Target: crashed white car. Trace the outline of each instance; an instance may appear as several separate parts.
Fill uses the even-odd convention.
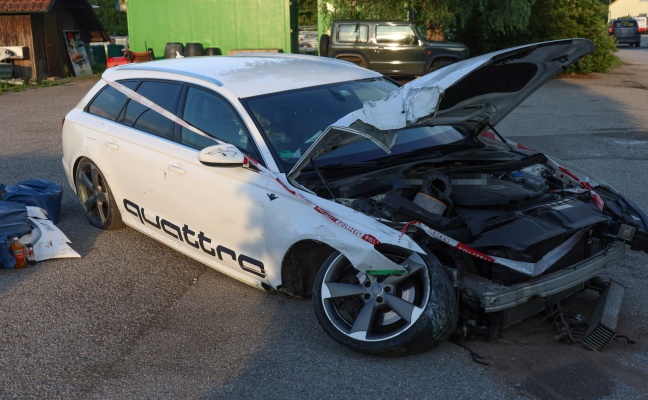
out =
[[[549,78],[594,50],[591,42],[581,38],[522,46],[472,58],[427,75],[402,86],[374,72],[334,59],[291,55],[246,55],[165,60],[112,68],[65,118],[63,129],[63,166],[91,224],[108,230],[126,224],[219,271],[257,287],[298,296],[312,296],[315,316],[329,336],[359,352],[400,356],[425,350],[464,330],[479,330],[493,334],[584,288],[601,268],[620,259],[628,242],[633,249],[645,249],[648,232],[644,213],[613,189],[582,170],[501,138],[494,126]]]

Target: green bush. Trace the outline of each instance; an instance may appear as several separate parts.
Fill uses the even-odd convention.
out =
[[[620,64],[620,60],[613,53],[617,51],[614,38],[607,34],[607,25],[606,21],[608,10],[606,4],[602,4],[600,0],[535,0],[532,6],[530,16],[525,27],[520,24],[514,25],[507,31],[501,31],[492,30],[489,35],[484,34],[483,30],[473,28],[479,26],[479,18],[475,15],[471,15],[472,22],[461,24],[457,35],[457,39],[466,43],[471,49],[471,54],[476,55],[517,45],[530,43],[569,38],[588,38],[596,45],[593,53],[585,57],[576,64],[570,67],[564,74],[584,74],[594,72],[604,72]]]
[[[529,25],[529,41],[541,41],[580,37],[592,40],[595,45],[595,49],[593,53],[585,57],[578,63],[564,73],[574,73],[581,74],[593,72],[604,72],[620,63],[619,59],[613,53],[617,51],[614,38],[607,33],[607,27],[606,18],[608,10],[606,5],[602,4],[599,0],[536,0],[533,9],[533,16]]]

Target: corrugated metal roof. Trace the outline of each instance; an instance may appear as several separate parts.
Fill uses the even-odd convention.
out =
[[[0,13],[26,13],[45,12],[49,11],[52,4],[54,0],[2,0],[0,3]]]

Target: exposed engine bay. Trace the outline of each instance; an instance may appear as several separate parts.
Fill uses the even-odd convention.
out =
[[[544,309],[549,301],[557,301],[582,289],[601,267],[622,257],[626,241],[635,249],[644,248],[646,227],[631,216],[642,211],[611,189],[599,185],[594,192],[587,182],[581,184],[575,176],[541,154],[524,150],[498,150],[484,148],[464,153],[447,154],[432,162],[411,163],[309,186],[320,196],[331,198],[410,235],[447,267],[461,298],[463,321],[496,320],[499,328],[509,326]],[[411,225],[412,221],[417,221],[485,255],[535,267],[534,272],[526,272],[459,250]],[[539,293],[527,288],[536,282],[555,289],[542,291],[544,299],[533,298]],[[570,270],[586,265],[576,278]]]

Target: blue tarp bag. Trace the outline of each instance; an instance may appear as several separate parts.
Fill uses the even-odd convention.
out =
[[[52,181],[40,179],[27,179],[10,186],[2,187],[5,185],[0,185],[0,190],[4,190],[7,192],[2,195],[1,200],[24,204],[26,205],[39,207],[46,210],[48,214],[48,219],[57,224],[59,221],[63,191],[61,186],[57,183]]]
[[[20,237],[32,231],[32,226],[27,215],[26,205],[22,204],[0,200],[0,264],[5,268],[13,268],[15,264],[15,258],[11,249],[11,241],[13,237]]]

